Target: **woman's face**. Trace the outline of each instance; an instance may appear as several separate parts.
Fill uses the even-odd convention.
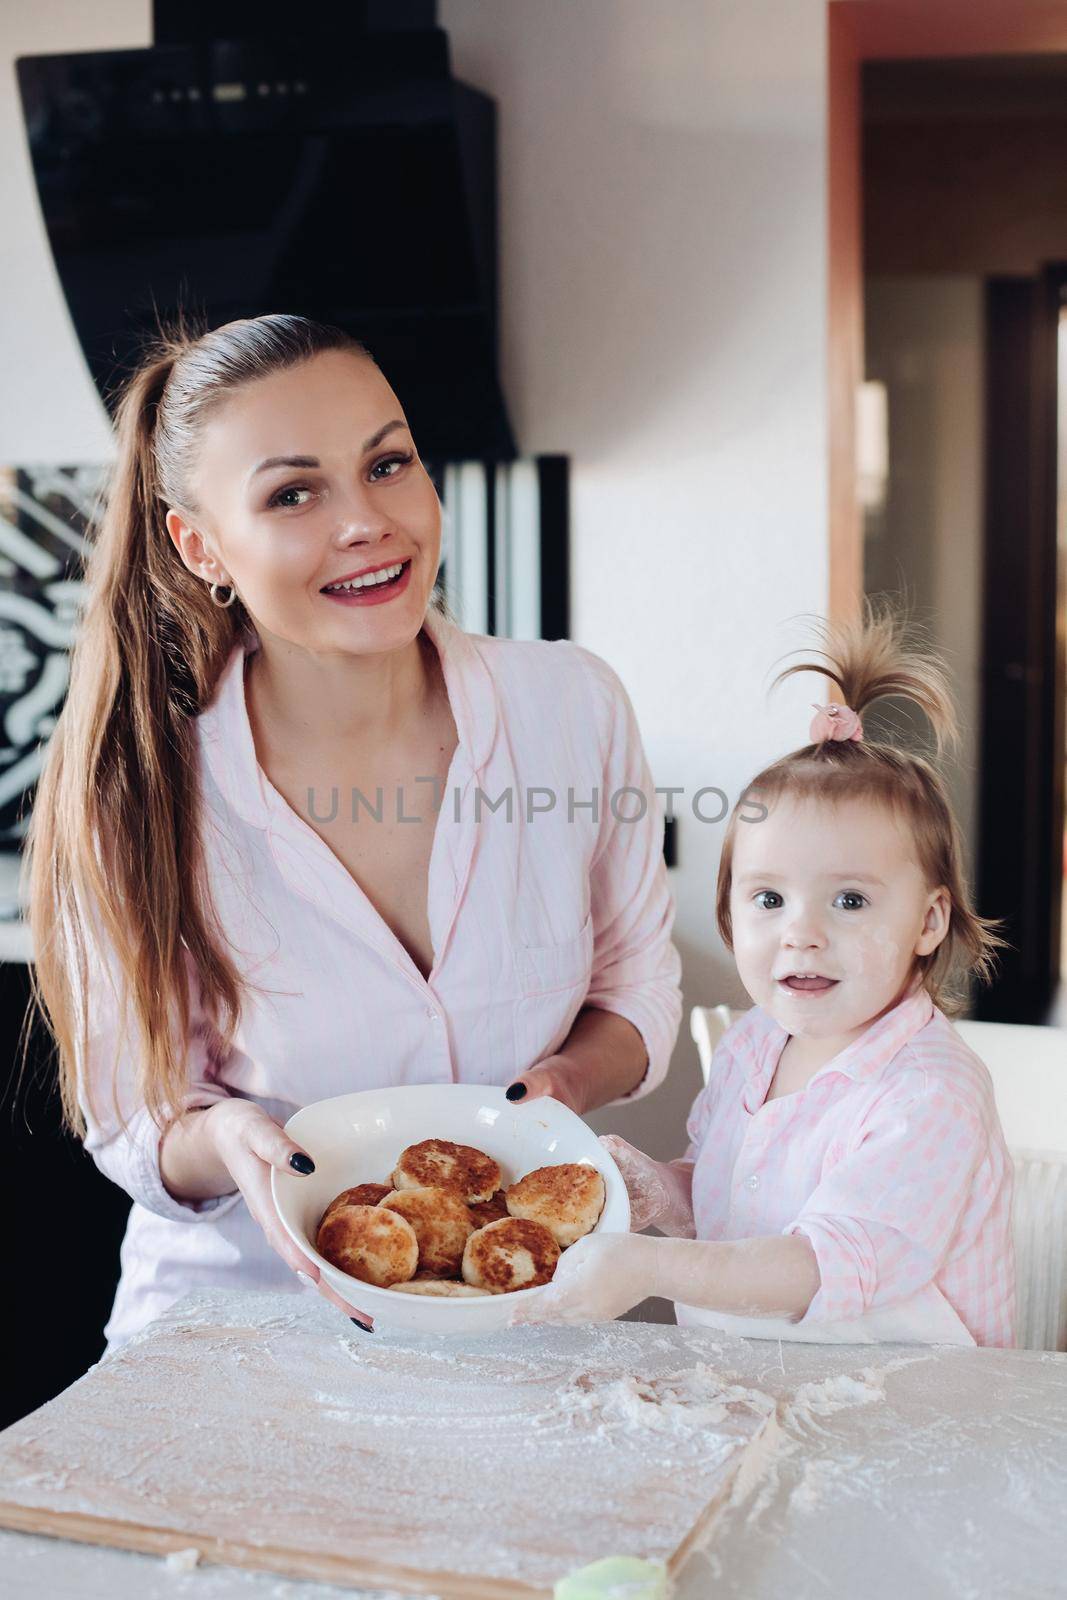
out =
[[[194,482],[195,512],[168,511],[167,528],[189,567],[209,582],[233,583],[257,629],[316,654],[384,652],[409,644],[421,627],[438,569],[440,550],[440,507],[436,491],[419,458],[403,412],[389,384],[374,363],[351,352],[330,351],[237,389],[209,416],[203,428]],[[325,589],[341,580],[386,572],[391,580],[328,594]]]
[[[899,998],[914,972],[916,958],[936,950],[947,932],[951,906],[946,888],[928,885],[902,822],[882,804],[858,799],[831,805],[782,797],[771,805],[765,819],[739,826],[733,859],[730,902],[734,952],[740,978],[751,997],[791,1034],[842,1041],[854,1036]]]

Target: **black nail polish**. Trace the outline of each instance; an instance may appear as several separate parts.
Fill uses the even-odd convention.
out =
[[[299,1173],[303,1175],[309,1175],[315,1172],[315,1164],[310,1157],[300,1152],[294,1152],[290,1157],[290,1166]]]
[[[506,1097],[509,1101],[514,1102],[518,1101],[525,1097],[527,1093],[527,1086],[521,1082],[512,1084],[506,1091]]]
[[[369,1324],[355,1317],[351,1317],[350,1320],[352,1322],[363,1331],[367,1333],[373,1333],[373,1327]]]

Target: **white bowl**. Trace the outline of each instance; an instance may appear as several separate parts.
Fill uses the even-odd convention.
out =
[[[629,1232],[630,1210],[626,1189],[617,1166],[588,1125],[561,1103],[547,1097],[512,1105],[502,1088],[455,1084],[408,1086],[362,1091],[315,1102],[301,1109],[286,1122],[286,1131],[315,1160],[315,1173],[307,1177],[272,1168],[272,1193],[282,1223],[299,1248],[314,1258],[325,1281],[350,1303],[372,1315],[377,1328],[437,1332],[491,1332],[506,1326],[517,1304],[543,1292],[540,1288],[478,1298],[420,1297],[375,1287],[340,1271],[317,1253],[314,1242],[319,1222],[328,1203],[343,1189],[365,1182],[386,1182],[404,1148],[428,1138],[441,1138],[478,1147],[501,1164],[505,1186],[541,1166],[580,1162],[594,1166],[604,1178],[606,1197],[597,1231]]]

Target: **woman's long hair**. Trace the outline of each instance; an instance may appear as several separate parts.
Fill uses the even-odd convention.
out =
[[[967,885],[960,834],[942,779],[932,761],[885,741],[826,739],[799,749],[768,766],[752,780],[730,818],[721,853],[717,892],[717,925],[726,945],[732,949],[731,895],[733,854],[739,825],[752,825],[740,815],[747,804],[770,807],[782,797],[835,805],[865,798],[888,808],[900,817],[914,845],[917,860],[929,887],[945,886],[952,901],[947,935],[934,952],[915,958],[920,977],[935,1003],[948,1013],[958,1012],[965,1002],[969,977],[987,983],[994,969],[996,952],[1007,944],[996,931],[1000,923],[977,915]],[[837,625],[819,622],[820,658],[797,663],[778,673],[773,686],[796,673],[814,672],[830,679],[840,691],[845,705],[858,715],[884,698],[902,699],[921,709],[931,726],[938,755],[958,738],[953,700],[944,667],[934,654],[909,645],[905,619],[887,603],[878,606],[867,600],[860,620]]]
[[[135,1049],[137,1097],[161,1127],[178,1112],[187,1083],[190,977],[195,975],[221,1051],[229,1047],[239,1020],[243,984],[220,932],[205,879],[200,834],[196,716],[210,701],[226,662],[249,620],[238,597],[225,609],[212,602],[206,584],[186,568],[164,525],[169,506],[196,516],[194,469],[206,417],[236,388],[331,350],[368,354],[351,334],[298,316],[280,314],[236,321],[206,332],[180,321],[160,333],[124,386],[116,414],[117,454],[86,568],[87,600],[71,658],[69,690],[47,751],[27,834],[25,868],[34,956],[24,1042],[35,1002],[56,1044],[64,1123],[78,1136],[84,1136],[77,1063],[87,1055],[93,985],[99,982],[101,938],[112,950],[107,964],[118,974],[127,1026],[130,1006],[140,1041]]]

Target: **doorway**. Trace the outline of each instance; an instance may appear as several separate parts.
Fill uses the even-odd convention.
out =
[[[1067,1022],[1067,937],[1065,931],[1064,739],[1067,452],[1064,310],[1067,293],[1067,36],[1061,52],[966,55],[855,60],[860,135],[856,180],[859,275],[858,379],[864,380],[855,436],[860,592],[904,594],[932,644],[948,657],[963,725],[963,744],[945,773],[965,838],[967,865],[981,913],[1002,918],[1009,942],[993,986],[973,994],[972,1014],[994,1021]]]

